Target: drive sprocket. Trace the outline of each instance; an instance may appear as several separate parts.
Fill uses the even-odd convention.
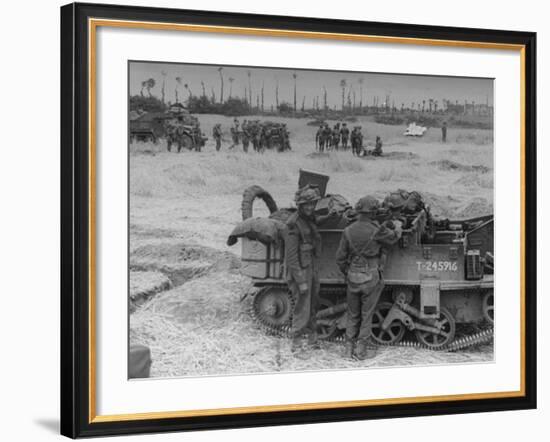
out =
[[[293,307],[293,301],[287,287],[272,286],[263,288],[254,295],[252,306],[252,313],[256,320],[264,327],[275,333],[282,333],[288,329],[290,325]]]

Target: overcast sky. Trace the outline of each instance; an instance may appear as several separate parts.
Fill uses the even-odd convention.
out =
[[[403,103],[409,108],[412,102],[417,103],[432,98],[439,101],[440,108],[444,99],[482,103],[493,104],[493,80],[489,79],[369,73],[301,70],[223,66],[224,88],[224,99],[228,99],[231,88],[229,78],[233,78],[232,96],[244,97],[244,88],[249,86],[247,72],[251,72],[250,78],[254,105],[263,83],[264,87],[264,104],[267,110],[275,103],[275,87],[279,84],[279,102],[293,103],[294,72],[297,76],[297,104],[300,108],[304,95],[306,108],[311,107],[313,99],[318,95],[320,107],[323,105],[323,87],[327,88],[327,99],[329,107],[341,107],[341,80],[345,78],[347,85],[346,91],[351,87],[355,92],[357,106],[360,99],[360,86],[359,79],[363,79],[363,105],[372,105],[374,96],[378,96],[380,105],[384,102],[386,95],[390,95],[390,106],[394,101],[397,108]],[[157,85],[150,92],[156,96],[161,97],[162,72],[166,73],[165,100],[175,102],[175,90],[177,86],[180,101],[185,100],[189,95],[182,85],[187,83],[194,95],[202,94],[201,81],[205,84],[207,95],[210,96],[213,87],[217,101],[220,96],[220,77],[217,65],[203,65],[147,62],[130,62],[130,95],[136,95],[140,93],[142,81],[153,77]],[[176,77],[181,77],[182,86],[175,81]]]

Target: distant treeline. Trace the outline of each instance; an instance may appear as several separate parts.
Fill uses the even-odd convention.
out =
[[[360,108],[330,109],[300,108],[296,110],[292,104],[282,101],[276,109],[272,107],[262,110],[261,106],[251,106],[247,99],[234,97],[228,98],[222,103],[215,101],[215,98],[204,95],[199,96],[191,95],[184,102],[189,112],[199,114],[219,114],[229,116],[262,115],[269,116],[283,116],[301,118],[314,118],[332,120],[350,120],[358,116],[371,116],[376,123],[391,125],[405,125],[412,122],[430,127],[440,127],[445,120],[450,127],[486,129],[493,129],[493,115],[462,114],[452,113],[439,109],[425,112],[402,108],[367,106]],[[130,97],[130,111],[163,112],[169,108],[170,103],[165,104],[155,96],[134,95]]]

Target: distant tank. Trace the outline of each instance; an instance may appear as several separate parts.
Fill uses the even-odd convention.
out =
[[[404,221],[402,239],[390,250],[384,272],[385,287],[373,317],[372,337],[378,344],[417,346],[437,350],[456,350],[492,339],[494,317],[493,244],[493,214],[462,220],[435,219],[418,192],[400,191],[400,195],[407,201],[398,217]],[[251,186],[244,191],[242,206],[243,222],[237,226],[227,242],[232,245],[240,237],[242,245],[241,272],[253,279],[254,287],[252,306],[252,315],[267,332],[284,335],[289,335],[293,300],[284,278],[284,222],[297,209],[291,208],[280,209],[269,193],[259,186]],[[322,240],[322,255],[320,261],[321,300],[317,320],[320,337],[327,339],[340,339],[345,329],[346,296],[344,275],[339,271],[335,261],[336,251],[344,228],[357,219],[354,210],[343,196],[326,194],[328,176],[300,170],[299,188],[305,185],[317,186],[322,196],[316,207],[316,215],[321,218],[332,210],[338,213],[338,217],[330,217],[318,224]],[[278,229],[269,229],[270,222],[254,222],[253,207],[255,199],[263,199],[271,213],[268,218]],[[391,222],[391,212],[383,208],[378,215],[380,222]]]

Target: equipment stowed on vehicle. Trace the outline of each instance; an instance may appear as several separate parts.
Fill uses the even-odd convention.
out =
[[[462,220],[435,219],[418,192],[400,191],[400,196],[406,200],[401,212],[382,208],[378,216],[380,222],[390,222],[393,216],[403,221],[402,239],[388,251],[384,272],[385,287],[373,316],[372,337],[380,345],[397,345],[416,346],[437,350],[455,350],[488,341],[492,338],[494,317],[493,244],[493,214]],[[284,223],[296,209],[290,208],[279,209],[270,194],[259,186],[251,186],[244,191],[242,205],[243,222],[236,227],[228,241],[231,246],[241,237],[242,251],[242,273],[255,281],[251,313],[267,332],[282,335],[289,335],[293,301],[284,278]],[[345,329],[346,295],[345,277],[338,269],[335,260],[336,251],[344,228],[356,220],[356,212],[342,195],[325,194],[329,176],[300,170],[299,187],[309,184],[319,188],[322,198],[318,201],[315,212],[320,220],[318,226],[322,241],[319,276],[321,284],[320,303],[317,319],[319,337],[326,339],[340,339]],[[263,199],[271,214],[261,219],[264,225],[255,231],[245,224],[253,222],[253,204],[255,199]],[[457,327],[461,330],[476,329],[474,334],[464,332],[458,338]],[[325,216],[330,212],[336,212],[338,216]]]

